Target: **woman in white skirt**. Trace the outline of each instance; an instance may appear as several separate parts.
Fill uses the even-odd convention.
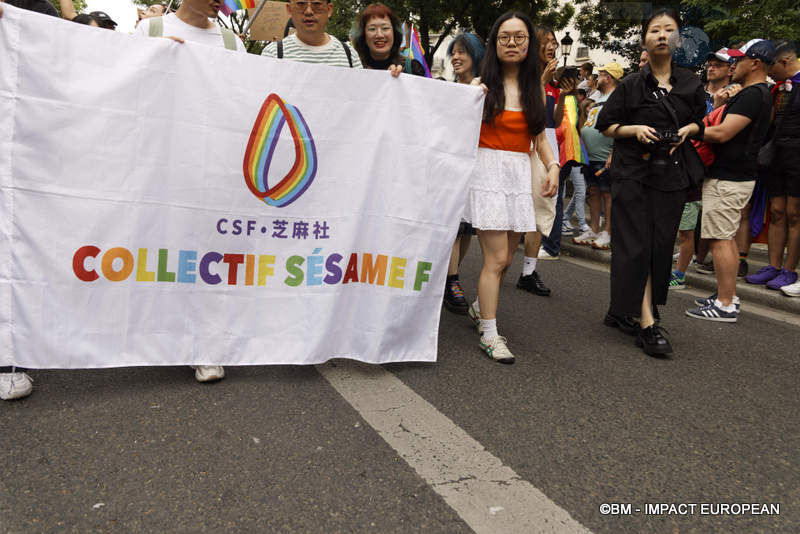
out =
[[[559,165],[545,136],[545,111],[538,55],[528,53],[539,49],[531,20],[523,13],[507,12],[496,21],[490,34],[480,80],[474,82],[484,85],[486,96],[476,169],[471,180],[464,218],[476,228],[483,255],[483,262],[478,285],[478,298],[469,310],[469,316],[476,324],[481,335],[480,346],[490,358],[501,363],[514,363],[514,357],[507,347],[507,340],[498,334],[496,319],[500,284],[512,261],[522,233],[536,229],[531,182],[531,143],[548,170],[543,193],[548,196],[555,195],[558,187]]]

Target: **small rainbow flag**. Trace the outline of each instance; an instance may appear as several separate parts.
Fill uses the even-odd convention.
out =
[[[414,27],[407,23],[403,24],[404,36],[404,41],[401,50],[404,55],[420,62],[424,67],[426,77],[431,78],[432,76],[424,56],[424,50],[422,46],[418,31]]]
[[[582,164],[589,164],[588,155],[576,127],[579,117],[578,102],[575,96],[570,95],[565,97],[564,106],[564,114],[561,125],[556,130],[557,138],[559,143],[560,161],[562,168],[569,162],[572,161]]]
[[[220,10],[225,16],[229,16],[232,12],[245,9],[250,9],[256,7],[256,0],[224,0],[224,4],[220,8]]]

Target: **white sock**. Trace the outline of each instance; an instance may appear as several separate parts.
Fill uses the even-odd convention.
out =
[[[533,273],[535,270],[537,262],[537,257],[529,257],[525,256],[524,259],[522,274],[523,276],[527,276]]]
[[[736,308],[735,307],[735,301],[731,301],[733,302],[728,306],[724,306],[720,300],[716,298],[715,303],[715,305],[719,308],[726,312],[730,313],[735,312]]]
[[[496,319],[486,320],[485,318],[480,320],[483,332],[483,336],[487,341],[497,336],[498,334]]]

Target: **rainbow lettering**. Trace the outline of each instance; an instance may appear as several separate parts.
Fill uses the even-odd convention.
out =
[[[286,103],[277,94],[270,94],[264,102],[254,125],[248,144],[243,163],[245,181],[251,192],[270,206],[281,208],[287,206],[296,200],[306,191],[313,181],[317,173],[318,161],[314,140],[300,111],[295,107]],[[268,172],[284,124],[288,124],[295,146],[295,163],[287,175],[271,189],[268,183]]]
[[[419,292],[428,287],[433,269],[431,262],[383,254],[350,252],[322,254],[322,248],[315,248],[309,256],[295,255],[283,258],[272,253],[228,253],[213,251],[202,252],[191,249],[182,250],[112,247],[104,251],[93,244],[78,247],[72,258],[72,269],[77,279],[83,282],[97,282],[103,278],[110,282],[164,283],[267,287],[283,284],[293,288],[330,285],[365,284],[400,290]]]
[[[224,15],[229,16],[232,12],[244,9],[248,9],[255,8],[256,4],[255,0],[224,0],[224,4],[220,8]]]

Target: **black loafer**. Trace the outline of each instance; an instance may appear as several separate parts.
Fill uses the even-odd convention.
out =
[[[517,288],[525,290],[540,296],[550,296],[551,290],[545,286],[541,279],[535,270],[532,274],[524,276],[521,275],[517,284]]]
[[[650,356],[663,356],[672,353],[672,348],[670,342],[663,334],[667,332],[661,327],[655,324],[643,329],[641,327],[637,334],[636,345],[642,348],[643,352]]]
[[[639,328],[638,320],[630,316],[620,316],[612,315],[609,311],[604,320],[604,325],[611,327],[619,328],[624,334],[633,336],[637,335]]]

